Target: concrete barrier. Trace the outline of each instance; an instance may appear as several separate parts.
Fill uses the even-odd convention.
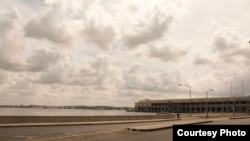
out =
[[[0,116],[0,123],[43,123],[48,122],[46,123],[53,122],[82,122],[101,121],[115,121],[134,120],[140,120],[159,119],[167,119],[176,118],[176,115],[174,114],[165,114],[163,115],[126,115],[104,116]]]

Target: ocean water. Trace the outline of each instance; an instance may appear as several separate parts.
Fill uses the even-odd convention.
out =
[[[152,115],[155,113],[150,113],[132,112],[128,112],[125,110],[100,110],[82,109],[51,109],[33,108],[0,108],[0,116],[40,116],[96,116],[101,115],[99,116],[108,115]]]

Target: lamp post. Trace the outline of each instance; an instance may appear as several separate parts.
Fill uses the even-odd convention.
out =
[[[189,113],[191,117],[191,86],[190,86],[186,84],[179,84],[179,86],[184,86],[189,88],[190,90],[190,98],[189,109]]]
[[[250,105],[249,98],[249,94],[247,97],[247,103],[248,107],[247,105],[247,111],[250,116],[250,111],[249,113],[250,109],[249,103]],[[250,42],[250,41],[249,40],[249,42]]]
[[[206,120],[208,117],[208,93],[209,91],[213,91],[213,89],[210,89],[206,91],[206,102],[207,100],[206,109]]]

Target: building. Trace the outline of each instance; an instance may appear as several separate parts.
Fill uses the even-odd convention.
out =
[[[150,100],[148,99],[136,102],[135,105],[135,111],[140,112],[164,112],[183,113],[187,113],[191,112],[194,113],[215,112],[250,112],[250,96],[244,96],[240,97],[230,97],[210,98],[196,98],[189,100],[191,99],[178,99],[158,100]]]

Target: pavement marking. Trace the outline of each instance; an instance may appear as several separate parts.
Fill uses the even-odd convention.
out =
[[[30,136],[12,136],[15,138],[28,138]]]
[[[33,136],[13,136],[13,138],[26,138],[24,139],[29,140],[37,137]]]
[[[74,133],[63,133],[66,135],[72,134]]]
[[[33,136],[29,136],[26,140],[29,140],[37,137],[34,136],[32,137]]]
[[[121,131],[121,129],[118,129],[114,130],[102,131],[98,132],[88,133],[79,134],[79,133],[68,135],[62,136],[52,137],[44,138],[27,140],[29,141],[42,141],[53,140],[67,138],[73,137],[77,137],[91,135],[99,134],[111,132]]]

